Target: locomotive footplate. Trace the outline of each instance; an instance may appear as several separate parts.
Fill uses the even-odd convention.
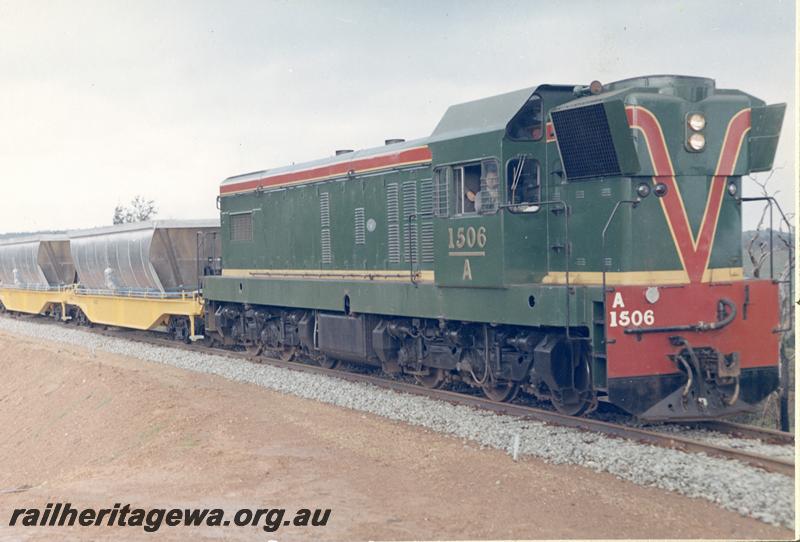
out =
[[[739,378],[739,396],[732,406],[725,403],[721,393],[717,390],[706,391],[706,401],[697,401],[700,397],[694,381],[689,391],[688,398],[683,399],[688,376],[682,371],[666,375],[652,375],[609,380],[609,394],[612,402],[644,420],[651,421],[693,421],[712,418],[721,418],[736,414],[756,411],[759,403],[778,387],[778,368],[774,367],[742,368]]]
[[[680,410],[685,413],[691,410],[690,403],[694,403],[700,413],[705,414],[709,409],[730,407],[737,402],[740,391],[740,379],[741,371],[738,352],[725,354],[712,347],[694,347],[682,336],[672,336],[669,341],[679,349],[668,357],[685,376],[686,380],[680,391]],[[672,411],[676,408],[675,403],[667,403],[672,405]]]

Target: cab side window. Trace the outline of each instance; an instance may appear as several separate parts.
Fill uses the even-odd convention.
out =
[[[499,198],[500,194],[499,189],[500,182],[499,175],[499,168],[497,160],[490,159],[481,161],[480,191],[477,195],[476,200],[476,208],[479,213],[484,214],[490,214],[497,211],[499,204]]]
[[[434,172],[434,214],[438,217],[448,217],[450,213],[450,200],[453,198],[449,198],[450,188],[453,182],[453,168],[449,166],[437,168]]]
[[[523,155],[509,161],[507,167],[507,200],[509,204],[530,203],[535,203],[541,201],[540,167],[538,162],[527,155]]]
[[[459,215],[476,213],[476,208],[475,203],[481,187],[481,164],[477,163],[453,167],[453,198],[456,205],[455,214]]]
[[[435,170],[433,175],[434,193],[434,214],[439,217],[448,217],[451,212],[455,215],[488,214],[496,212],[501,202],[500,179],[500,171],[497,159],[487,159],[479,162],[440,167]]]
[[[528,99],[528,100],[519,111],[512,119],[507,126],[507,133],[508,137],[514,140],[526,141],[539,140],[543,134],[543,109],[541,97],[535,94]]]

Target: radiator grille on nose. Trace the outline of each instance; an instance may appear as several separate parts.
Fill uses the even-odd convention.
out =
[[[621,175],[621,170],[605,109],[602,103],[551,112],[558,144],[566,174],[568,179],[574,179]]]

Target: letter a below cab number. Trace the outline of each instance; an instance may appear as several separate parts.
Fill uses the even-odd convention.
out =
[[[435,243],[436,247],[435,268],[436,283],[442,286],[485,287],[503,287],[502,242],[492,233],[500,230],[492,224],[497,220],[496,216],[484,217],[477,216],[435,221]]]

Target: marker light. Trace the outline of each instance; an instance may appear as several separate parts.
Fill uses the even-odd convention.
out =
[[[704,129],[706,125],[706,120],[704,116],[700,113],[692,113],[688,118],[688,123],[690,127],[693,131],[700,131]]]
[[[660,198],[665,196],[668,192],[668,188],[666,184],[662,183],[657,183],[655,186],[654,191],[655,195]]]
[[[736,196],[737,192],[738,192],[738,188],[735,182],[730,182],[727,187],[727,190],[730,196]]]
[[[695,133],[690,136],[689,135],[688,144],[691,149],[695,151],[700,151],[704,148],[705,144],[705,137],[700,133]]]
[[[644,198],[648,196],[650,194],[651,190],[649,184],[643,183],[638,185],[637,189],[637,193],[640,198]]]
[[[648,287],[645,292],[645,298],[649,303],[654,304],[658,301],[660,297],[660,293],[658,287]]]

